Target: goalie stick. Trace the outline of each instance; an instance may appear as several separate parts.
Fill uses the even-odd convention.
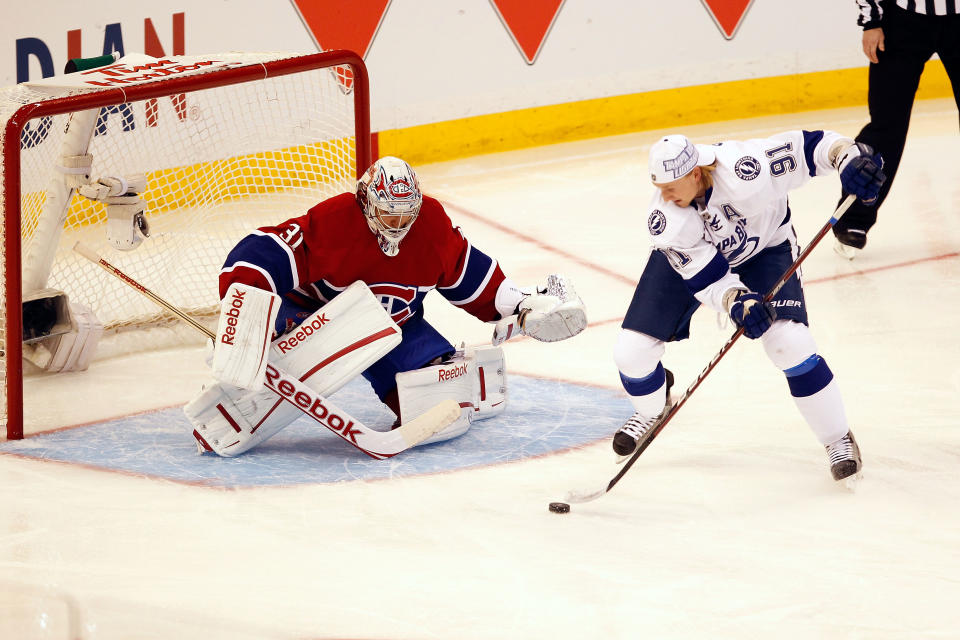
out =
[[[461,415],[459,403],[449,399],[439,403],[413,420],[390,431],[383,432],[370,429],[341,409],[297,378],[268,363],[265,386],[308,416],[371,457],[378,459],[389,458],[421,442],[450,425]],[[153,292],[107,261],[86,244],[78,242],[73,246],[74,251],[102,268],[159,305],[171,312],[211,339],[215,338],[215,333],[165,299]]]
[[[661,432],[707,376],[741,336],[745,330],[740,326],[701,372],[679,399],[641,442],[619,472],[603,487],[593,490],[571,490],[564,500],[569,503],[582,503],[596,500],[610,491],[629,470],[657,435]],[[764,301],[769,302],[780,290],[797,270],[809,254],[829,231],[846,210],[852,205],[856,198],[853,194],[847,196],[794,262],[789,267],[766,295]]]

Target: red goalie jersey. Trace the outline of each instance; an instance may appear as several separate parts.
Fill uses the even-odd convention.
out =
[[[401,249],[396,256],[388,257],[379,247],[353,194],[344,193],[317,204],[305,214],[275,226],[260,228],[239,242],[229,254],[220,275],[219,286],[221,299],[232,282],[239,282],[275,292],[307,310],[314,311],[358,279],[365,282],[400,326],[414,315],[422,315],[424,298],[430,290],[437,289],[447,300],[483,321],[499,319],[495,304],[496,291],[505,278],[497,262],[470,244],[458,227],[454,227],[438,200],[424,195],[418,218],[403,240]]]

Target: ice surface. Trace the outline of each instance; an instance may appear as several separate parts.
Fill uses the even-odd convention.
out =
[[[825,242],[803,267],[812,328],[820,351],[836,374],[864,459],[864,477],[854,494],[831,480],[825,454],[791,403],[786,385],[756,343],[740,340],[613,491],[560,517],[546,509],[570,490],[600,486],[617,471],[608,442],[592,430],[625,408],[610,350],[647,252],[642,211],[651,193],[645,170],[648,147],[661,131],[479,157],[419,169],[425,191],[442,198],[473,243],[496,257],[515,281],[531,284],[553,270],[571,276],[588,307],[591,326],[571,341],[548,345],[526,340],[505,345],[515,404],[496,427],[498,443],[484,442],[477,427],[465,438],[373,465],[311,440],[303,449],[292,445],[295,429],[264,455],[263,475],[281,475],[287,453],[301,474],[313,463],[333,477],[259,486],[244,480],[217,484],[173,431],[140,429],[172,413],[145,414],[100,424],[136,410],[182,403],[202,377],[202,357],[190,352],[100,365],[92,374],[117,376],[118,399],[70,393],[74,406],[58,410],[56,387],[48,383],[51,428],[93,422],[98,459],[66,429],[0,451],[0,589],[19,597],[0,596],[0,638],[64,638],[75,610],[86,639],[223,638],[298,639],[687,638],[956,638],[960,633],[960,465],[960,341],[957,337],[960,233],[960,193],[955,173],[957,112],[950,100],[918,103],[901,169],[865,251],[852,262],[839,258]],[[758,136],[784,129],[828,127],[854,135],[867,117],[861,108],[690,127],[682,131],[700,142]],[[669,347],[664,361],[684,388],[722,346],[730,332],[703,310],[694,317],[693,339]],[[802,241],[816,233],[837,204],[838,180],[825,176],[791,195],[794,224]],[[449,338],[479,345],[491,331],[441,300],[428,298],[428,316]],[[583,422],[583,445],[548,437],[557,421],[569,428]],[[27,458],[29,448],[73,452],[82,463]],[[475,457],[487,447],[516,452],[507,463]],[[141,466],[120,466],[134,442]],[[406,474],[404,468],[429,458],[432,466]],[[548,436],[530,443],[528,427]],[[511,436],[503,427],[527,419]],[[562,390],[553,405],[546,389]]]

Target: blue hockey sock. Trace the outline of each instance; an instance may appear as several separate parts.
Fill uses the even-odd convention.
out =
[[[815,354],[802,363],[784,371],[791,394],[795,397],[804,397],[811,396],[827,386],[833,379],[833,374],[823,358]]]
[[[842,399],[839,389],[832,372],[822,357],[815,354],[800,364],[784,371],[792,395],[796,405],[819,441],[825,445],[834,442],[849,431]]]
[[[666,377],[662,363],[658,363],[654,371],[650,374],[641,378],[633,378],[620,373],[621,382],[629,396],[635,410],[646,417],[655,417],[662,412],[666,399]]]

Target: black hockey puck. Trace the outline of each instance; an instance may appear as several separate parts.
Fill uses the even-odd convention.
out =
[[[570,510],[570,505],[566,503],[560,502],[551,502],[549,505],[549,511],[556,513],[568,513]]]

